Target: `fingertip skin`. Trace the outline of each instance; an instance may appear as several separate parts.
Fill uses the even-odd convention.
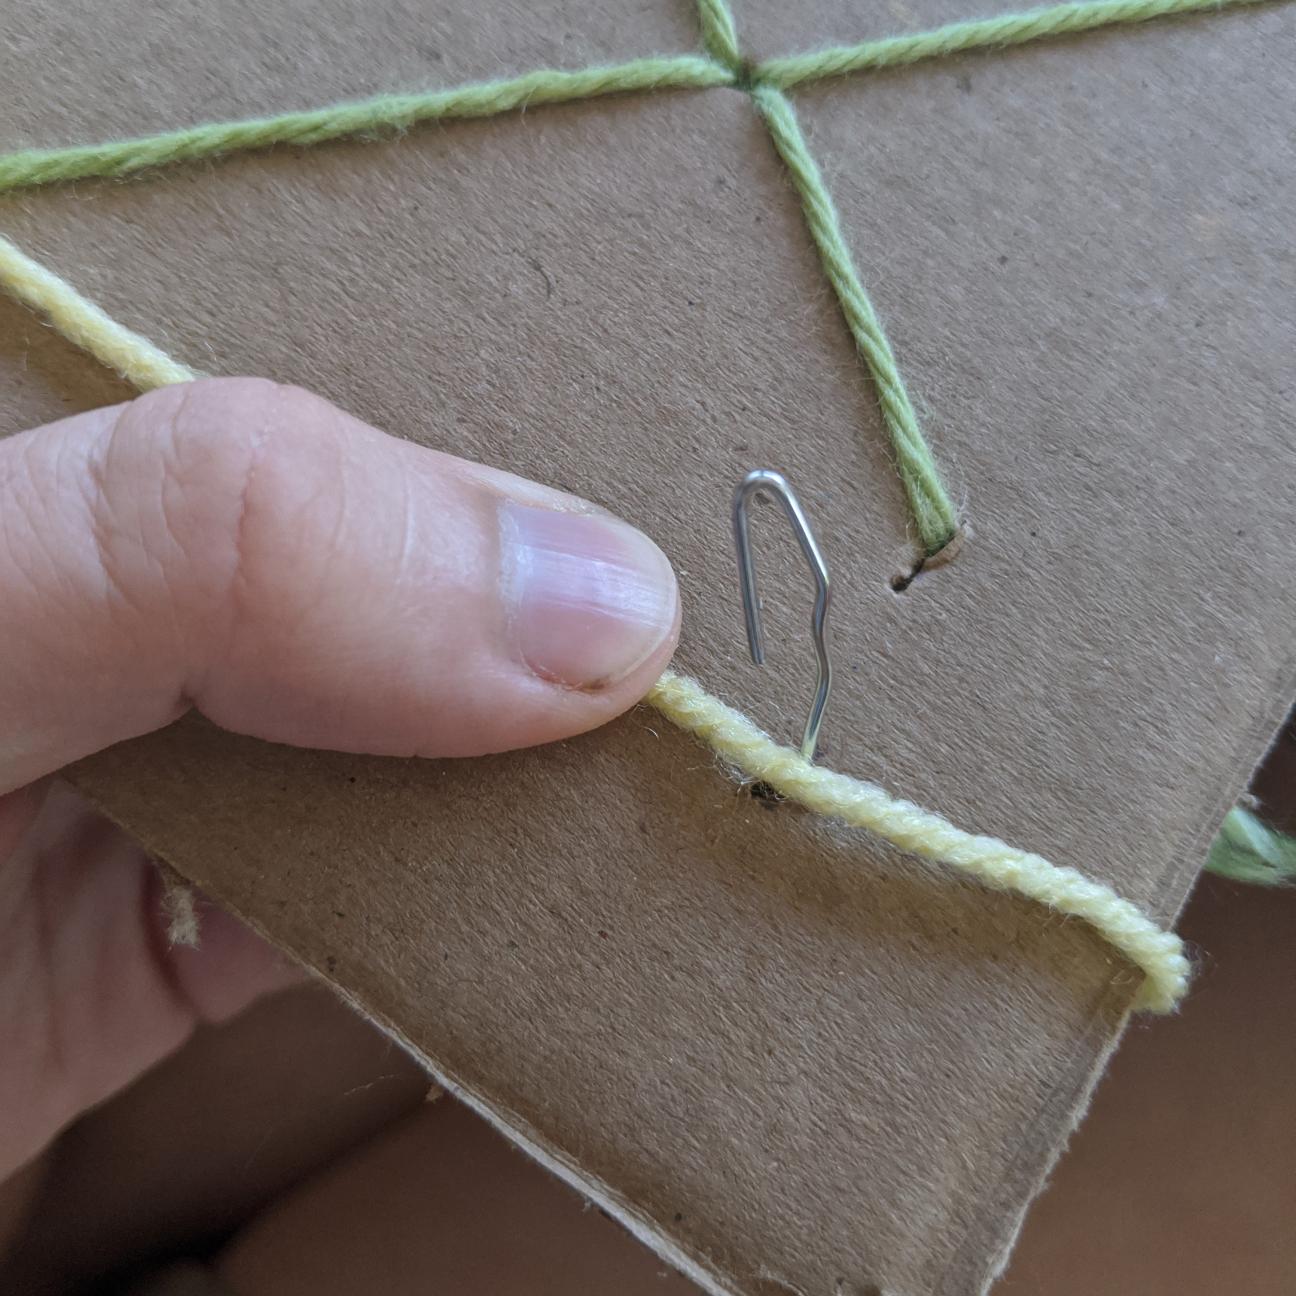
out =
[[[226,728],[277,741],[378,754],[461,756],[547,742],[592,728],[631,706],[663,672],[679,634],[679,598],[668,562],[646,536],[574,497],[380,433],[309,392],[253,378],[211,379],[160,389],[125,405],[76,416],[0,442],[0,593],[11,612],[0,625],[0,729],[15,737],[0,748],[0,789],[17,786],[97,749],[165,724],[191,703]]]

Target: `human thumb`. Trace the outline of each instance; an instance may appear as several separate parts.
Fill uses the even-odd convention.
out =
[[[157,390],[130,403],[79,415],[0,442],[0,602],[0,793],[103,747],[164,725],[191,705],[231,730],[281,742],[378,754],[463,756],[546,742],[595,727],[634,704],[665,668],[678,634],[679,599],[669,562],[649,538],[603,511],[557,491],[383,434],[304,391],[254,379],[214,379]]]

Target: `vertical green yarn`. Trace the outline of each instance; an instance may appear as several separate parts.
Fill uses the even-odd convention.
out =
[[[730,70],[737,72],[743,64],[734,19],[726,0],[698,0],[699,23],[704,47],[711,56]]]
[[[1296,839],[1268,826],[1249,810],[1240,806],[1231,810],[1225,818],[1210,850],[1205,868],[1210,872],[1230,880],[1264,886],[1281,886],[1296,882]]]
[[[757,82],[751,92],[800,197],[807,221],[827,276],[835,292],[852,335],[876,385],[881,411],[891,439],[895,460],[925,555],[931,557],[950,542],[957,530],[958,517],[923,434],[885,332],[856,271],[841,229],[835,205],[804,137],[791,101],[779,88]]]

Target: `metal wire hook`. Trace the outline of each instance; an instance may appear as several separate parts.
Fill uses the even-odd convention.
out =
[[[816,693],[806,722],[801,748],[802,755],[808,760],[814,760],[817,741],[832,684],[832,666],[826,639],[826,621],[830,600],[829,572],[798,500],[783,476],[773,470],[759,469],[748,473],[737,486],[733,497],[732,518],[747,636],[752,662],[762,666],[765,660],[764,639],[749,532],[749,503],[755,495],[766,495],[780,504],[790,523],[815,580],[816,592],[811,622],[812,638],[818,662]]]

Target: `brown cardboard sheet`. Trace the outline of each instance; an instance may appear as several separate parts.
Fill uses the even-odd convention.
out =
[[[772,666],[746,663],[726,515],[732,483],[754,465],[784,469],[802,496],[835,573],[839,682],[824,732],[824,761],[1093,875],[1168,918],[1182,901],[1219,815],[1240,789],[1293,696],[1296,290],[1296,159],[1284,115],[1294,75],[1272,55],[1296,20],[1282,7],[1169,23],[800,90],[795,98],[973,537],[956,561],[893,592],[914,551],[879,418],[778,161],[746,96],[728,89],[605,100],[414,131],[399,140],[250,155],[113,184],[88,183],[0,199],[0,230],[191,366],[303,382],[385,429],[565,487],[618,511],[658,538],[680,570],[686,621],[677,664],[788,740],[798,734],[811,683],[806,576],[790,539],[760,528]],[[770,1296],[961,1296],[984,1288],[1115,1040],[1134,986],[1134,975],[1087,927],[922,866],[856,833],[739,790],[705,750],[643,708],[603,731],[541,751],[465,762],[408,762],[300,752],[223,734],[196,718],[83,763],[74,780],[153,849],[333,982],[524,1144],[712,1289]],[[434,82],[527,66],[689,48],[692,16],[672,6],[637,6],[598,28],[571,4],[561,20],[594,36],[555,47],[552,14],[466,4],[440,12]],[[115,98],[122,77],[141,85],[127,20],[127,3],[61,88],[20,58],[0,120],[3,144],[85,139],[90,99],[121,129],[189,120],[185,59],[151,66],[139,100]],[[265,54],[209,14],[201,37],[249,112],[419,79],[401,40],[330,43],[375,8],[267,6],[310,34],[286,100],[263,86]],[[121,395],[91,364],[8,305],[0,308],[0,432]],[[760,5],[743,19],[760,51],[789,20]],[[56,23],[29,14],[24,49],[57,49]],[[57,27],[81,30],[91,6],[63,6]]]

